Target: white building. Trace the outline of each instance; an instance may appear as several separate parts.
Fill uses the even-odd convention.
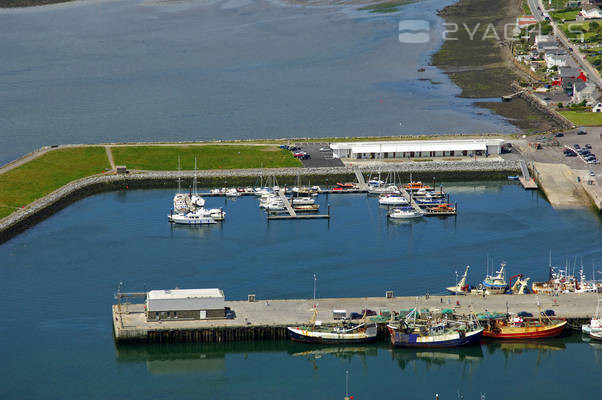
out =
[[[448,140],[393,141],[389,142],[342,142],[329,144],[333,152],[333,157],[338,158],[361,159],[396,159],[420,157],[445,157],[477,155],[500,154],[504,143],[504,139],[452,139]]]
[[[582,10],[579,14],[585,19],[589,19],[602,18],[602,13],[600,9],[596,6],[591,5],[587,5],[582,8]]]
[[[536,46],[541,42],[555,42],[555,38],[551,35],[536,35],[535,38],[535,42],[534,42]]]
[[[225,315],[225,298],[222,289],[213,288],[211,289],[185,289],[163,290],[153,290],[148,292],[145,305],[146,306],[147,320],[151,321],[158,320],[193,320],[217,318],[223,318]]]
[[[602,103],[598,103],[592,108],[592,112],[602,112]]]
[[[550,53],[546,53],[544,57],[548,69],[555,67],[553,66],[559,67],[563,67],[568,66],[568,57],[566,54],[558,52],[559,53],[552,52]]]

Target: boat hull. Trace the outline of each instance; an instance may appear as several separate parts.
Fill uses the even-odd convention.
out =
[[[288,331],[290,339],[297,342],[317,344],[348,344],[367,343],[376,341],[377,337],[375,328],[374,334],[356,333],[339,334],[335,333],[310,331],[297,328],[288,327]]]
[[[475,345],[479,343],[482,337],[483,328],[469,332],[463,336],[456,332],[449,334],[434,336],[422,336],[418,334],[401,332],[390,326],[388,326],[389,332],[391,336],[391,343],[397,347],[422,348],[442,348]]]
[[[488,328],[483,333],[484,337],[500,339],[534,339],[554,337],[560,335],[563,331],[567,321],[562,321],[552,325],[542,326],[530,326],[522,327],[502,326],[497,330]]]

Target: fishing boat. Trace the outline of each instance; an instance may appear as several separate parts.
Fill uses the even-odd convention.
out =
[[[241,192],[240,192],[235,188],[231,188],[227,190],[225,194],[226,197],[239,197],[241,196]]]
[[[391,338],[391,343],[397,347],[429,348],[466,346],[479,343],[483,333],[483,328],[476,319],[472,318],[465,320],[460,320],[448,319],[446,314],[443,318],[437,318],[417,319],[417,308],[414,308],[405,319],[401,320],[398,325],[390,324],[387,325]]]
[[[386,194],[384,194],[380,196],[378,201],[380,205],[405,205],[409,204],[409,201],[404,197],[400,195]]]
[[[496,271],[496,275],[487,275],[485,279],[481,282],[481,289],[485,291],[486,294],[502,294],[506,292],[508,286],[505,277],[505,265],[503,262],[499,271]]]
[[[557,319],[553,320],[546,317],[545,321],[541,316],[538,318],[524,318],[517,316],[500,319],[492,319],[488,320],[484,331],[483,336],[491,338],[502,339],[532,339],[554,337],[561,334],[568,321]]]
[[[338,182],[336,183],[337,187],[344,189],[354,189],[355,187],[356,186],[352,183],[344,183]]]
[[[299,327],[287,327],[290,339],[297,342],[320,344],[345,344],[364,343],[376,341],[377,336],[377,324],[362,322],[356,324],[345,320],[334,326],[324,326],[321,321],[317,321],[317,308],[314,306],[314,314],[312,319],[308,325]]]
[[[589,333],[589,336],[593,339],[602,341],[602,332],[593,332],[593,331]]]
[[[468,294],[470,290],[469,286],[467,282],[467,277],[468,271],[470,267],[467,265],[461,279],[457,282],[455,286],[451,287],[447,287],[446,290],[454,294],[458,294],[463,295]],[[457,271],[456,273],[456,280],[457,278]]]
[[[507,179],[510,180],[514,181],[519,180],[519,176],[508,176]]]
[[[602,318],[600,315],[600,304],[602,303],[602,299],[598,299],[595,315],[592,318],[589,324],[582,325],[582,332],[586,334],[595,333],[602,333]]]
[[[416,210],[412,208],[395,208],[390,210],[387,216],[392,219],[415,219],[424,217],[424,212]]]
[[[547,316],[542,316],[539,300],[537,302],[539,313],[538,318],[524,318],[517,315],[507,315],[501,318],[487,320],[483,336],[485,337],[499,339],[533,339],[553,337],[560,335],[562,333],[567,322],[565,319],[552,319]]]

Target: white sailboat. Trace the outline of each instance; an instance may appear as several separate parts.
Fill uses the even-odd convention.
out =
[[[416,219],[424,217],[424,212],[416,210],[412,208],[406,209],[399,208],[395,208],[390,210],[387,216],[392,219]]]

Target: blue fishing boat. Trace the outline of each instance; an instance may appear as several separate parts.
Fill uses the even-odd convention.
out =
[[[512,180],[514,181],[519,180],[519,176],[508,176],[507,178],[508,180]]]
[[[441,318],[437,319],[430,316],[425,319],[416,319],[417,312],[415,308],[405,319],[400,321],[398,325],[391,324],[387,325],[391,338],[391,343],[397,347],[428,348],[465,346],[469,345],[478,344],[481,340],[484,328],[480,326],[479,322],[475,319],[462,320],[448,319],[446,314]]]

